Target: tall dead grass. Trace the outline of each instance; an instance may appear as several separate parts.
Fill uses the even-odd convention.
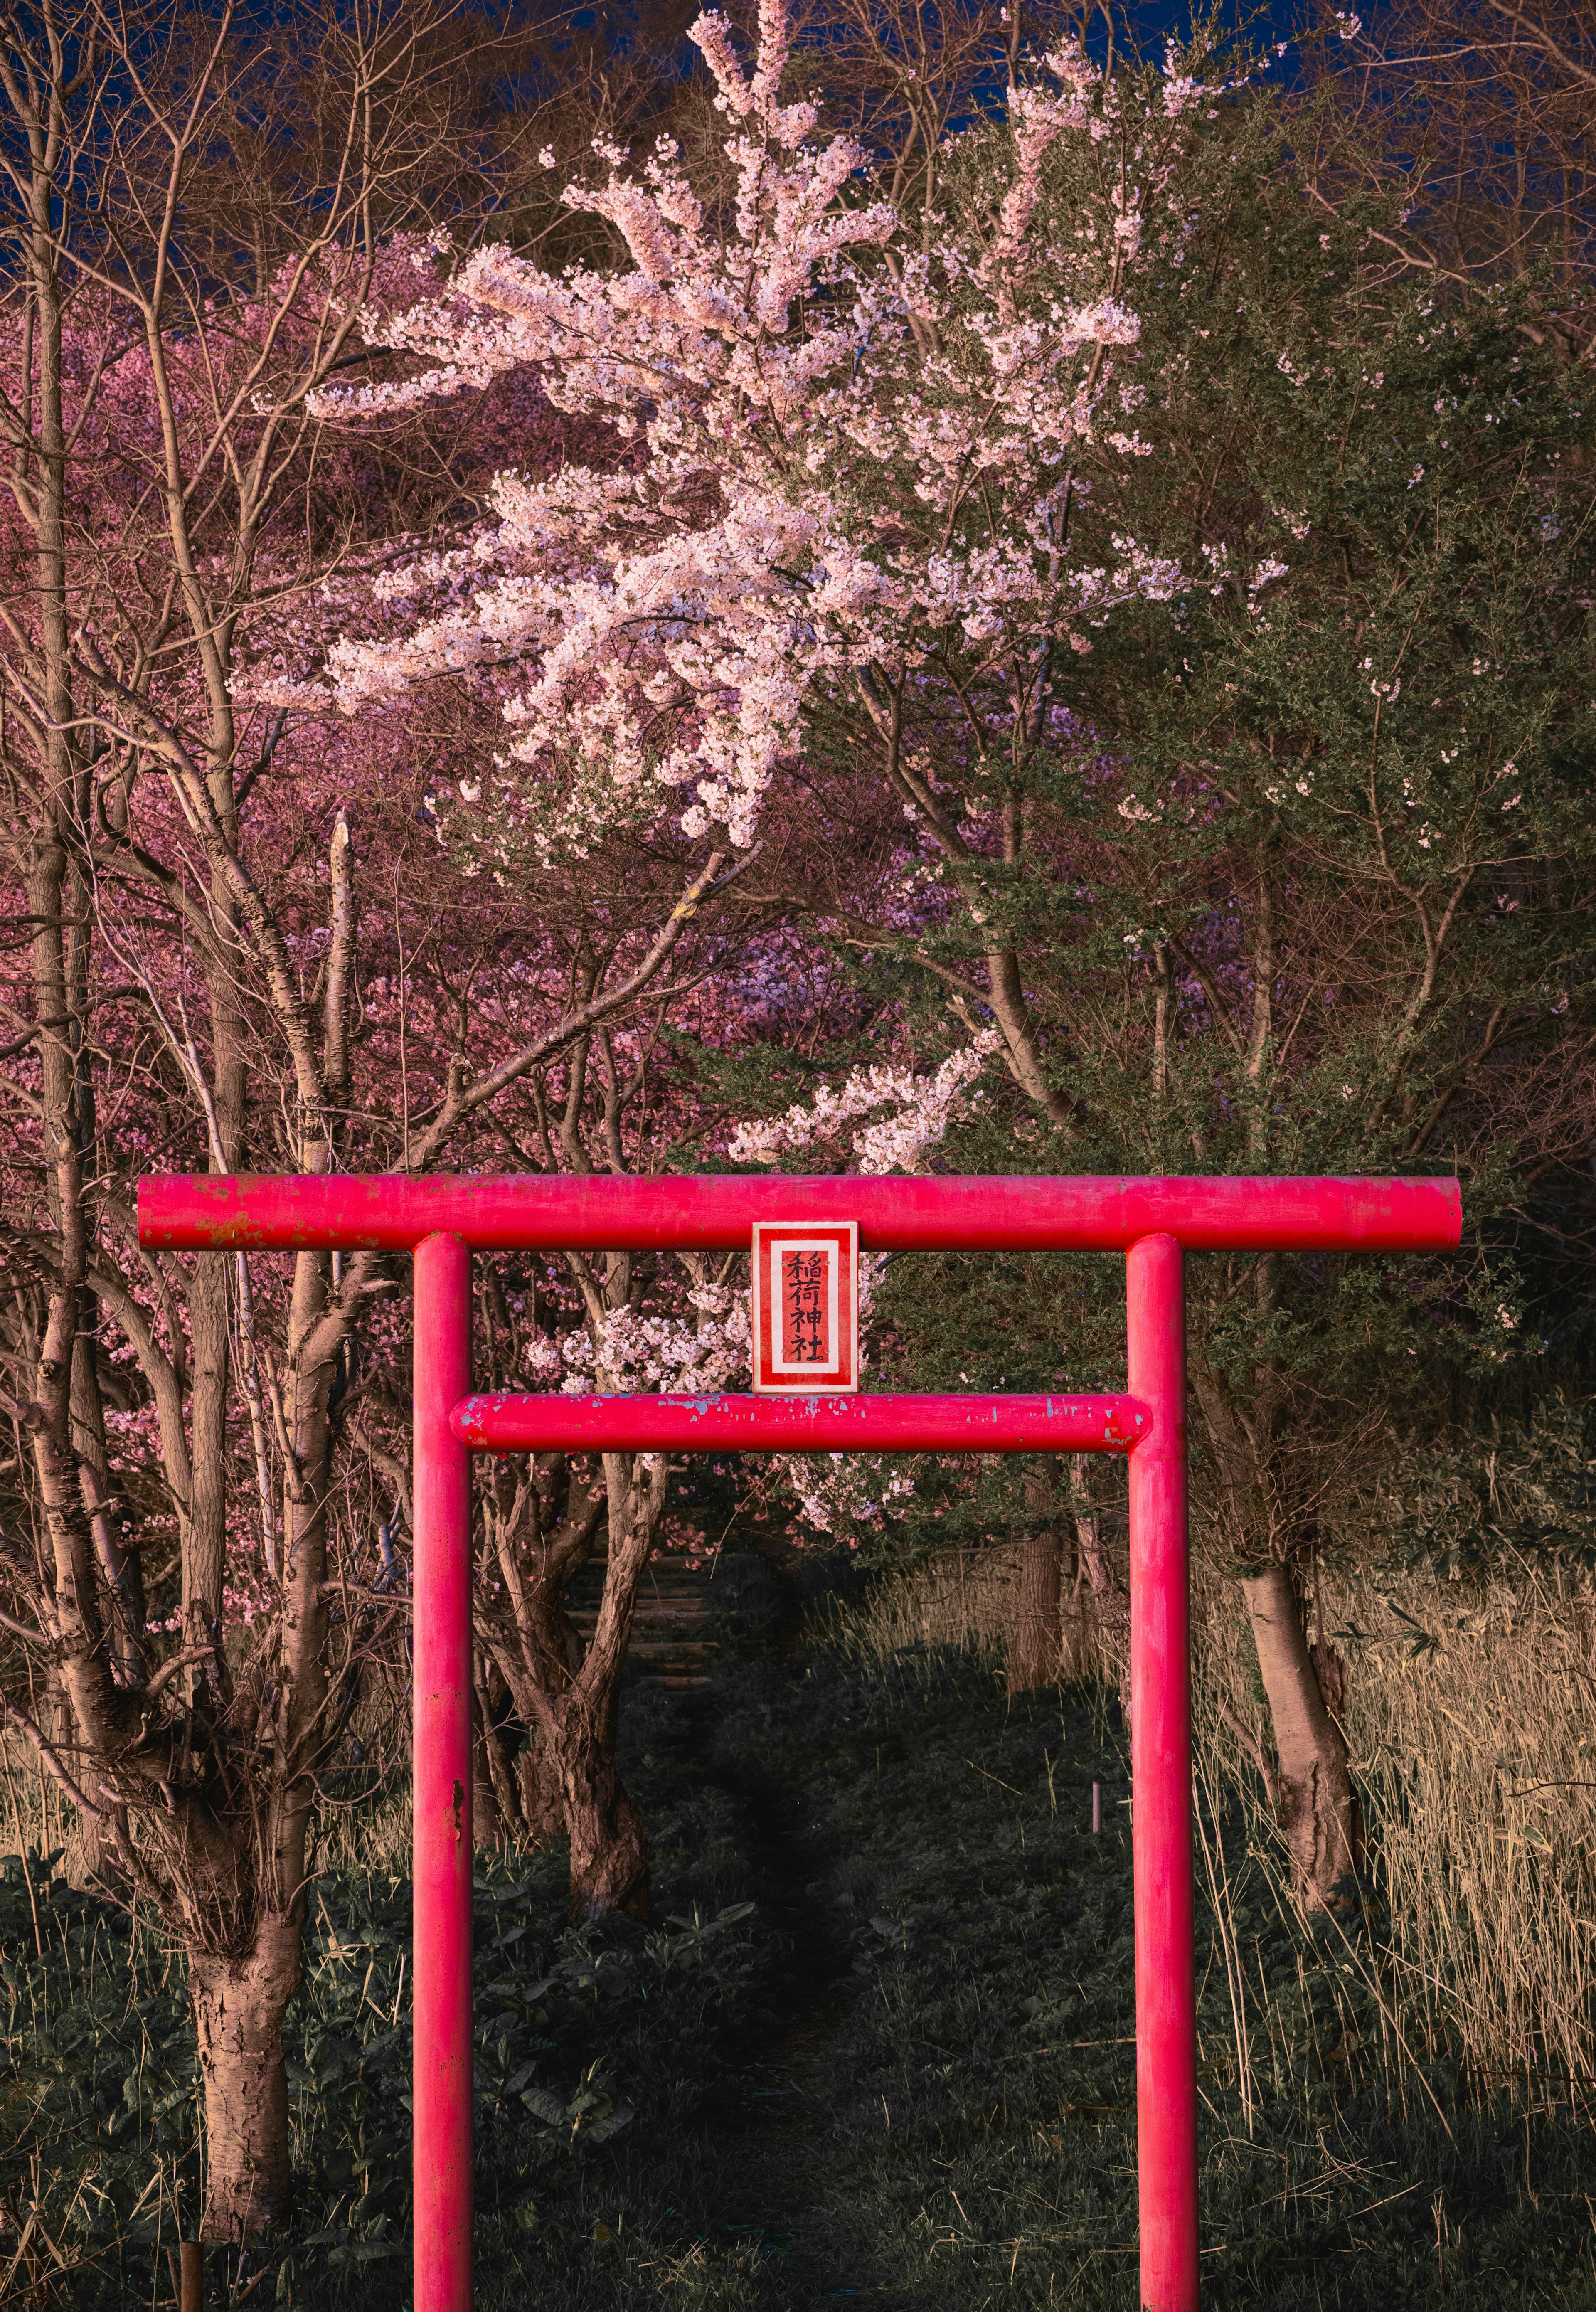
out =
[[[876,1581],[863,1603],[852,1607],[829,1598],[821,1600],[809,1616],[810,1634],[831,1646],[846,1664],[867,1672],[890,1660],[916,1653],[968,1652],[985,1667],[1000,1667],[1006,1653],[1006,1633],[1017,1585],[1017,1554],[996,1547],[977,1551],[953,1550],[939,1553],[911,1571]]]
[[[811,1611],[810,1628],[851,1665],[868,1671],[888,1659],[948,1652],[964,1653],[996,1673],[1007,1660],[1008,1634],[1016,1608],[1020,1579],[1020,1547],[997,1545],[971,1550],[948,1549],[925,1561],[912,1571],[878,1581],[863,1604],[851,1607],[826,1599]],[[1122,1619],[1104,1608],[1083,1581],[1067,1587],[1061,1599],[1062,1658],[1059,1675],[1065,1681],[1104,1679],[1117,1686],[1124,1670]]]
[[[1312,1609],[1349,1667],[1346,1733],[1369,1833],[1369,1863],[1383,1912],[1375,1939],[1381,2004],[1399,2038],[1394,2055],[1458,2062],[1481,2101],[1505,2089],[1528,2108],[1590,2110],[1596,2072],[1596,1597],[1588,1582],[1549,1580],[1526,1568],[1520,1577],[1469,1586],[1422,1577],[1327,1576]],[[961,1651],[999,1670],[1015,1578],[1013,1557],[997,1550],[936,1560],[881,1584],[861,1606],[829,1609],[817,1631],[862,1669],[911,1652]],[[1194,1729],[1200,1819],[1239,1804],[1249,1825],[1253,1854],[1267,1861],[1282,1895],[1285,1871],[1255,1766],[1235,1727],[1263,1738],[1267,1722],[1250,1634],[1230,1583],[1199,1568],[1194,1590]],[[1118,1688],[1124,1665],[1090,1605],[1066,1599],[1065,1673]],[[1208,1853],[1212,1902],[1225,1929],[1224,1857]],[[1237,2032],[1248,2029],[1243,1993]]]

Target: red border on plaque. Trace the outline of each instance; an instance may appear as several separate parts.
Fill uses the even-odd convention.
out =
[[[752,1241],[753,1292],[752,1304],[753,1388],[758,1393],[811,1395],[855,1392],[858,1388],[858,1232],[856,1222],[817,1221],[811,1223],[755,1223]],[[784,1310],[783,1268],[797,1258],[819,1265],[819,1273],[806,1279],[812,1311],[820,1319],[821,1355],[794,1354],[795,1342],[777,1330],[777,1317]]]

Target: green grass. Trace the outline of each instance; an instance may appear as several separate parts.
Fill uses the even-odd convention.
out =
[[[478,2300],[487,2312],[663,2305],[752,2312],[863,2301],[944,2311],[1136,2305],[1128,1791],[1114,1711],[1084,1690],[1005,1703],[988,1673],[952,1657],[910,1657],[869,1679],[814,1648],[785,1660],[750,1647],[697,1692],[629,1691],[621,1747],[656,1845],[656,1923],[565,1929],[560,1856],[488,1869],[478,1886]],[[1479,2112],[1444,2064],[1408,2062],[1379,1955],[1379,1919],[1355,1940],[1305,1933],[1235,1817],[1214,1859],[1226,1936],[1200,1911],[1203,2247],[1206,2304],[1333,2312],[1592,2304],[1596,2143],[1563,2105]],[[32,2300],[94,2308],[171,2300],[163,2268],[178,2194],[193,2194],[192,2072],[179,1979],[149,1938],[131,1998],[124,1922],[57,1883],[37,1899],[47,1959],[36,1956],[28,1896],[14,1865],[0,1896],[9,2032],[0,2051],[4,2279],[32,2198],[69,2273],[31,2247]],[[408,2040],[399,1975],[408,1934],[403,1884],[346,1873],[319,1884],[308,1984],[295,2020],[294,2089],[303,2218],[293,2238],[245,2258],[254,2303],[402,2305],[407,2299]],[[1089,1831],[1091,1781],[1103,1782],[1103,1834]],[[211,2258],[215,2305],[237,2261]]]

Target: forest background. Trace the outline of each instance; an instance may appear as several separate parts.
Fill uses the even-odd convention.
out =
[[[1592,1027],[1587,928],[1593,667],[1589,162],[1596,43],[1587,13],[1423,3],[1360,22],[1146,27],[1064,10],[587,12],[494,22],[434,8],[250,18],[94,1],[8,19],[0,52],[6,300],[0,764],[7,860],[0,1699],[16,1852],[9,1879],[6,2287],[161,2283],[162,2238],[230,2251],[230,2289],[342,2285],[402,2236],[401,2081],[362,2021],[352,2101],[307,2101],[316,2005],[352,1953],[401,2040],[409,1395],[402,1261],[142,1253],[136,1185],[151,1170],[1457,1171],[1468,1215],[1457,1262],[1192,1262],[1195,1535],[1201,1567],[1202,1816],[1232,2063],[1222,2096],[1256,2143],[1248,1951],[1227,1871],[1272,1888],[1316,2093],[1415,2101],[1460,2135],[1522,2123],[1575,2161],[1592,2065],[1589,1402]],[[891,1687],[906,1649],[1027,1695],[1100,1695],[1094,1739],[1124,1737],[1122,1505],[1086,1464],[590,1464],[551,1455],[479,1470],[476,1788],[486,1899],[548,1942],[548,1857],[566,1870],[576,1940],[482,2092],[528,2133],[520,2201],[625,2132],[596,2041],[578,2082],[582,1966],[611,1952],[710,1978],[733,2029],[781,1934],[732,1905],[711,1963],[702,1920],[643,1945],[623,1922],[660,1917],[622,1687],[640,1585],[670,1556],[845,1563],[831,1671],[873,1664],[870,1711],[901,1741],[932,1690]],[[479,1377],[522,1387],[736,1387],[747,1367],[739,1265],[615,1256],[479,1265]],[[1025,1388],[1122,1383],[1121,1281],[1113,1263],[905,1256],[869,1274],[869,1386]],[[1303,1951],[1364,2009],[1322,2061]],[[88,1990],[46,1920],[92,1925]]]

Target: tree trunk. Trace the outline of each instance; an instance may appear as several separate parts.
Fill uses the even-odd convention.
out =
[[[1125,1598],[1125,1590],[1117,1579],[1108,1550],[1102,1540],[1101,1519],[1088,1491],[1083,1476],[1074,1484],[1075,1531],[1078,1557],[1092,1595],[1100,1599]],[[1086,1455],[1073,1457],[1077,1462],[1084,1462]]]
[[[191,1348],[191,1484],[182,1560],[182,1644],[189,1646],[207,1643],[219,1624],[227,1542],[229,1458],[226,1437],[230,1365],[228,1288],[229,1255],[216,1252],[198,1256],[189,1291]]]
[[[485,1503],[486,1563],[507,1607],[478,1621],[478,1703],[483,1712],[483,1759],[477,1772],[492,1775],[501,1835],[507,1842],[541,1851],[565,1834],[566,1824],[559,1772],[548,1748],[548,1715],[568,1694],[583,1663],[583,1647],[569,1620],[566,1601],[569,1582],[590,1558],[607,1499],[585,1467],[561,1454],[543,1454],[521,1464],[495,1463],[495,1484]],[[513,1759],[494,1725],[505,1702],[526,1730],[526,1740]]]
[[[1289,1566],[1276,1562],[1241,1581],[1270,1712],[1277,1759],[1277,1811],[1290,1857],[1293,1880],[1300,1900],[1310,1909],[1335,1907],[1337,1882],[1358,1867],[1360,1827],[1345,1737],[1326,1702]],[[1340,1662],[1326,1649],[1325,1673],[1336,1680],[1337,1700],[1344,1692]]]
[[[1024,1488],[1027,1519],[1020,1559],[1018,1593],[1007,1645],[1007,1687],[1011,1695],[1054,1684],[1059,1674],[1062,1649],[1060,1596],[1063,1575],[1063,1537],[1055,1510],[1053,1483],[1044,1471],[1026,1475]]]
[[[557,1783],[565,1826],[570,1839],[570,1913],[574,1920],[593,1919],[618,1911],[643,1921],[647,1915],[651,1856],[643,1818],[621,1782],[616,1765],[613,1725],[602,1726],[583,1705],[587,1697],[576,1687],[558,1708],[547,1755]]]
[[[577,1677],[548,1715],[548,1760],[557,1778],[570,1846],[570,1904],[573,1919],[594,1918],[618,1909],[641,1920],[648,1914],[650,1854],[642,1817],[621,1783],[614,1758],[620,1686],[637,1590],[667,1495],[670,1467],[667,1456],[609,1453],[602,1459],[608,1510],[608,1541],[605,1581],[595,1627]]]
[[[479,1853],[491,1852],[508,1843],[510,1828],[499,1801],[499,1784],[504,1767],[502,1747],[487,1700],[480,1655],[474,1661],[472,1701],[472,1820],[475,1847]]]
[[[297,1915],[267,1914],[260,1922],[252,1951],[237,1961],[202,1954],[189,1957],[189,1982],[204,2085],[208,2184],[200,2236],[206,2240],[236,2244],[267,2233],[286,2220],[289,2211],[289,2128],[283,2028],[287,2004],[299,1982],[301,1928]]]
[[[544,1850],[564,1831],[563,1809],[557,1781],[543,1765],[535,1727],[517,1755],[506,1737],[506,1727],[514,1723],[515,1698],[489,1651],[478,1647],[474,1657],[473,1712],[473,1816],[476,1843],[480,1852],[497,1848]]]
[[[566,1831],[564,1788],[557,1758],[552,1752],[543,1730],[535,1722],[517,1761],[520,1805],[529,1843],[539,1852],[554,1843]]]

